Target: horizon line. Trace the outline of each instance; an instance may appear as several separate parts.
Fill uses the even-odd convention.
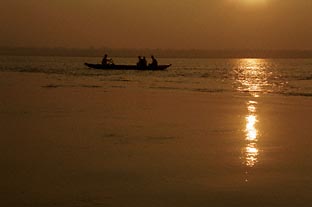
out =
[[[163,50],[184,51],[312,51],[312,48],[308,49],[307,48],[303,49],[286,48],[282,49],[278,48],[209,48],[205,49],[201,48],[147,48],[138,48],[132,47],[134,48],[108,47],[105,46],[101,47],[92,47],[94,46],[86,47],[75,47],[57,46],[51,47],[53,46],[10,46],[0,45],[0,49],[35,49],[33,50],[40,49],[54,49],[75,50],[101,50],[105,49],[110,50]]]
[[[147,55],[154,55],[158,57],[177,58],[312,58],[312,50],[304,49],[306,50],[290,49],[285,50],[279,49],[160,49],[162,48],[155,49],[150,48],[142,49],[133,49],[127,48],[128,49],[107,48],[67,48],[61,47],[47,48],[25,47],[0,47],[0,56],[51,56],[84,57],[98,57],[102,56],[106,53],[113,57],[136,57],[143,54]]]

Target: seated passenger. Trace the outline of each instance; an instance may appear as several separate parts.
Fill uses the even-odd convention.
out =
[[[137,68],[140,69],[146,69],[147,67],[147,62],[145,56],[144,57],[138,56],[138,60],[139,59],[137,64]]]
[[[150,68],[157,68],[158,67],[158,63],[154,56],[151,56],[152,61],[149,65]]]
[[[142,61],[142,67],[145,68],[147,67],[147,61],[145,56],[143,56]]]
[[[138,68],[141,68],[142,63],[142,59],[141,56],[138,56],[138,60],[137,65]]]
[[[102,60],[102,65],[106,65],[113,64],[113,61],[110,57],[109,59],[107,54],[105,54]]]

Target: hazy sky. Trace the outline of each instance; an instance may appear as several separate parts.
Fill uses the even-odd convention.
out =
[[[1,0],[0,5],[1,10],[0,21],[0,46],[62,47],[88,47],[139,48],[166,48],[189,49],[312,49],[312,0]]]

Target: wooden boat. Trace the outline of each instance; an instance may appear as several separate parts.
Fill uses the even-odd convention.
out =
[[[143,68],[136,65],[123,65],[107,64],[109,65],[97,64],[85,63],[86,66],[93,69],[110,70],[164,70],[171,66],[171,64],[163,65],[158,65],[157,67],[153,66],[154,67],[148,66]]]

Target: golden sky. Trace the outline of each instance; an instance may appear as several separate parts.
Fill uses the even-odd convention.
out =
[[[60,47],[89,47],[138,48],[163,48],[186,49],[312,49],[312,0],[7,0],[0,3],[1,10],[0,25],[0,46]]]

